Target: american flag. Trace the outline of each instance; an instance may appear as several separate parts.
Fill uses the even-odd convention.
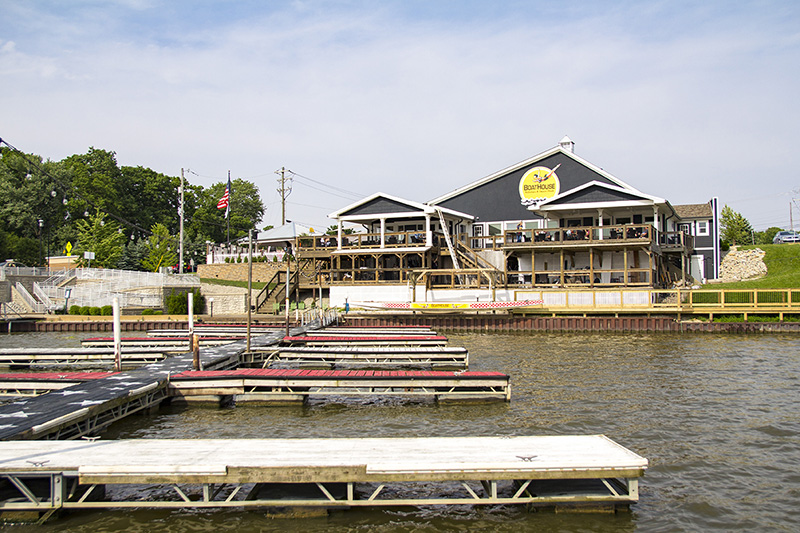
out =
[[[221,209],[225,208],[226,210],[225,216],[228,217],[230,194],[230,189],[231,187],[230,182],[230,178],[229,180],[224,193],[222,197],[217,204],[217,209]]]

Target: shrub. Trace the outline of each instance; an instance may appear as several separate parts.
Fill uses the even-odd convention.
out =
[[[154,313],[154,309],[151,309],[147,308],[149,309],[144,309],[141,314],[144,315],[153,315]]]
[[[160,310],[155,310],[153,313],[153,315],[163,315],[163,310],[158,309]]]
[[[101,308],[96,306],[93,306],[89,308],[89,315],[94,316],[100,316],[101,314]]]
[[[187,292],[177,292],[173,289],[166,300],[166,306],[168,314],[180,314],[178,315],[188,314],[188,301]],[[200,292],[197,288],[191,291],[193,294],[193,311],[196,315],[202,313],[205,307],[206,298]]]
[[[69,314],[72,315],[80,315],[81,313],[81,307],[77,305],[71,305],[69,309]]]
[[[103,316],[112,316],[113,314],[113,306],[111,305],[105,305],[107,306],[102,306],[100,309],[100,314]]]
[[[81,306],[80,309],[80,314],[83,315],[89,315],[90,313],[90,307],[88,306]]]

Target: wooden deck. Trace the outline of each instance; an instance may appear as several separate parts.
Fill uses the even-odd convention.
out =
[[[136,508],[204,508],[223,507],[308,506],[331,508],[458,504],[465,505],[528,504],[536,505],[585,504],[626,506],[638,501],[638,481],[648,466],[647,460],[602,435],[582,436],[523,436],[412,438],[197,440],[138,439],[134,440],[67,442],[60,441],[0,442],[0,477],[8,481],[6,491],[0,493],[0,510],[51,511],[61,509]],[[149,488],[147,500],[130,487]],[[312,492],[298,493],[297,487],[303,483]],[[125,484],[128,491],[113,491],[116,484]],[[154,485],[163,485],[167,490],[152,490]]]
[[[510,382],[508,375],[498,372],[395,371],[347,370],[253,369],[238,369],[225,371],[190,371],[171,376],[169,386],[171,396],[189,400],[193,399],[222,401],[229,398],[236,402],[303,402],[310,398],[327,397],[343,397],[382,396],[450,401],[480,400],[485,401],[510,401]]]

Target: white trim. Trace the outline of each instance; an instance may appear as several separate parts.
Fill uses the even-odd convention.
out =
[[[622,187],[617,187],[594,180],[561,193],[538,204],[541,207],[555,202],[577,192],[596,186],[604,188],[613,191],[636,196],[640,196],[643,200],[648,200],[653,204],[665,204],[666,200],[662,198],[649,195],[633,189],[626,189]],[[591,205],[601,206],[608,204],[632,201],[630,200],[620,200],[611,202],[592,202]]]
[[[710,221],[706,220],[695,220],[696,230],[696,236],[710,236]],[[705,228],[703,231],[701,228],[701,224],[705,224]]]
[[[381,192],[378,192],[351,204],[335,212],[328,214],[328,218],[334,219],[355,220],[377,219],[382,217],[409,218],[426,214],[436,214],[436,209],[440,209],[445,213],[455,217],[473,220],[474,216],[443,207],[433,207],[429,205],[401,198]],[[420,211],[416,213],[412,212],[394,213],[378,213],[370,215],[342,216],[346,212],[377,199],[378,198],[383,198],[400,203]]]

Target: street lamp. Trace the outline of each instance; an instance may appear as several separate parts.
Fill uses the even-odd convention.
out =
[[[43,263],[43,240],[42,242],[43,236],[43,227],[44,223],[43,219],[38,219],[39,235],[40,247],[40,251],[39,264],[42,265]]]

